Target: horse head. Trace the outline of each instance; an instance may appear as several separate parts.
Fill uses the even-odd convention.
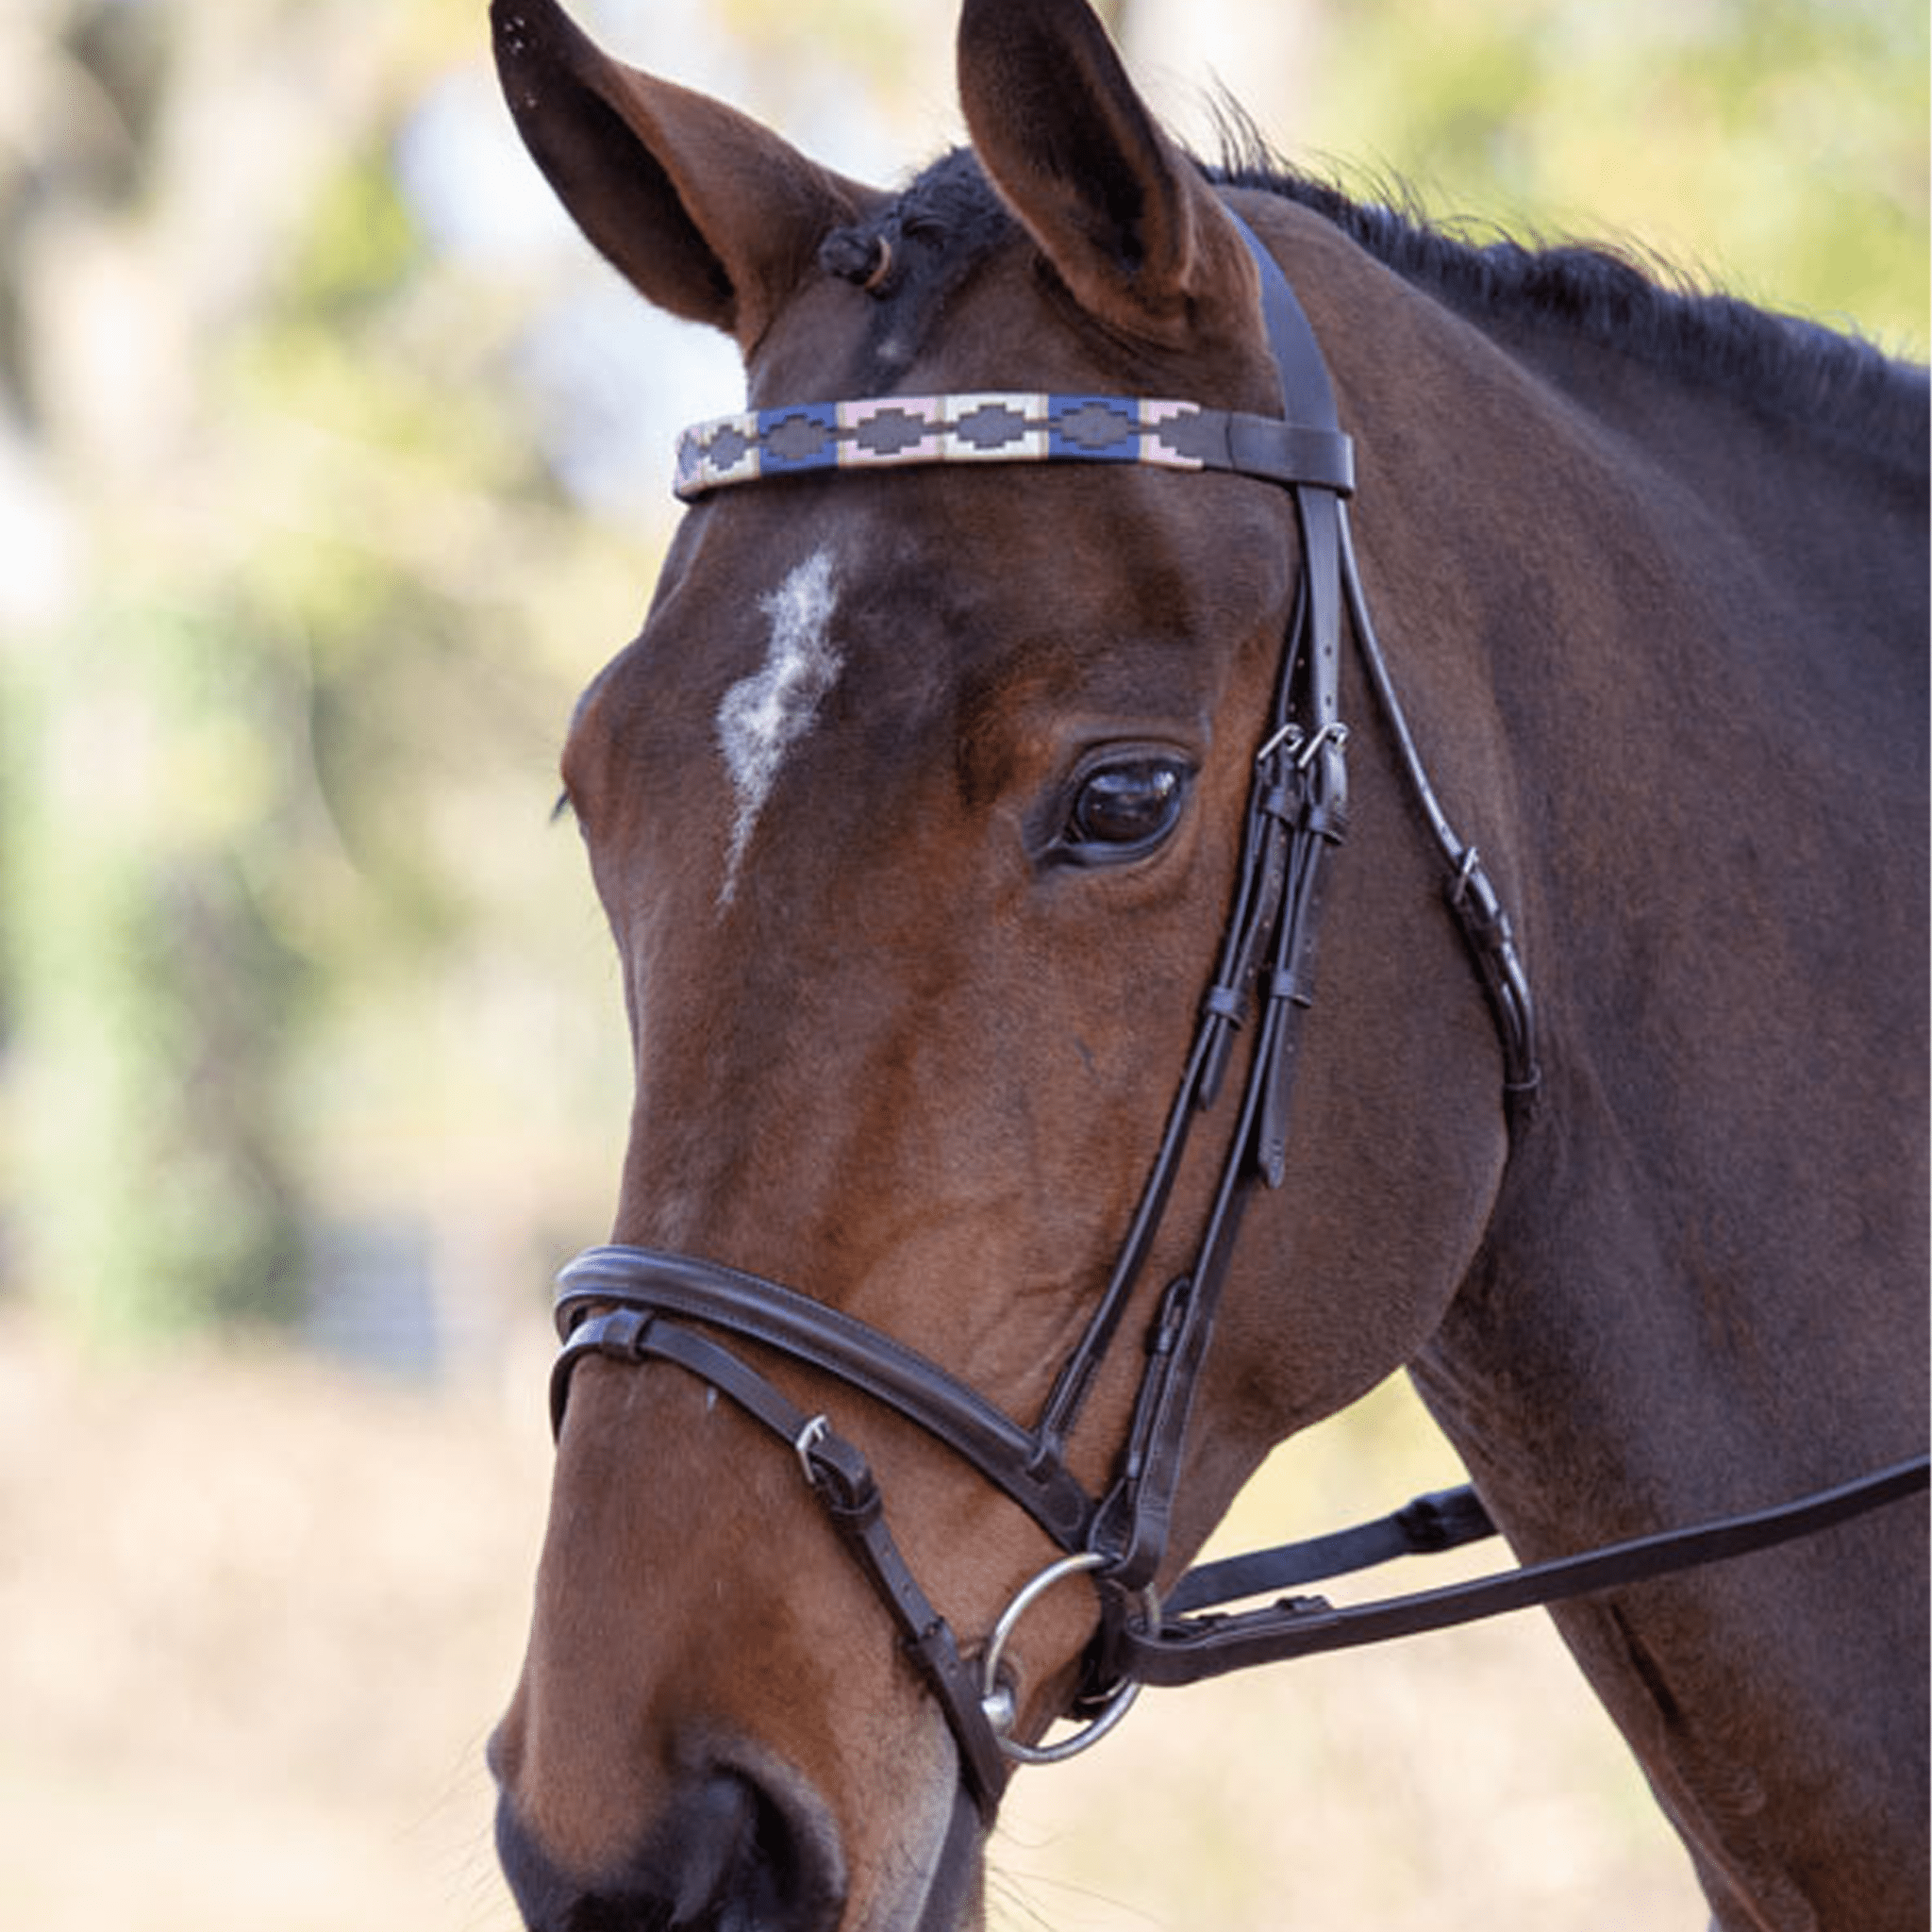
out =
[[[1297,592],[1297,530],[1287,496],[1238,475],[963,465],[721,492],[686,517],[644,628],[583,697],[564,757],[567,790],[623,958],[638,1083],[615,1237],[779,1279],[920,1352],[1016,1418],[1033,1417],[1102,1292],[1154,1157],[1229,908],[1242,816]],[[1014,391],[1172,396],[1273,417],[1284,408],[1250,254],[1216,192],[1157,126],[1084,6],[967,6],[958,76],[973,143],[897,197],[829,174],[735,111],[609,59],[547,4],[502,0],[495,18],[504,84],[526,142],[583,230],[650,301],[735,337],[753,401]],[[525,1674],[496,1746],[512,1856],[535,1924],[590,1924],[551,1900],[618,1899],[605,1923],[865,1924],[948,1924],[974,1885],[956,1745],[871,1591],[803,1496],[797,1461],[697,1377],[591,1368],[575,1379]],[[1332,964],[1340,1006],[1368,1014],[1355,1066],[1314,1044],[1300,1075],[1320,1150],[1267,1211],[1321,1259],[1282,1307],[1279,1243],[1257,1240],[1235,1261],[1162,1574],[1195,1547],[1270,1443],[1378,1381],[1429,1332],[1479,1225],[1504,1145],[1482,1017],[1374,998],[1392,955],[1372,911]],[[910,1571],[969,1648],[1056,1552],[1036,1523],[921,1428],[807,1369],[771,1363],[769,1376],[863,1449]],[[1037,1737],[1069,1703],[1097,1612],[1092,1590],[1044,1596],[1007,1654],[1021,1738]],[[1142,1351],[1123,1346],[1105,1360],[1066,1451],[1075,1475],[1101,1488],[1127,1430]],[[1182,1165],[1128,1324],[1137,1333],[1208,1211],[1223,1149],[1206,1143]],[[1337,323],[1365,269],[1307,216],[1297,236]],[[1400,1226],[1338,1219],[1324,1173],[1432,1207]],[[1463,1093],[1424,1134],[1389,1135],[1391,1089],[1441,1085]],[[1374,895],[1411,879],[1420,858],[1393,849]]]

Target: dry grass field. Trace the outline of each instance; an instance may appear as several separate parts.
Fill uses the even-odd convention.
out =
[[[540,1336],[506,1390],[431,1394],[272,1352],[83,1357],[17,1320],[0,1324],[0,1859],[6,1924],[58,1932],[510,1932],[515,1920],[492,1867],[481,1743],[516,1669],[547,1480]],[[1121,1735],[1076,1765],[1022,1774],[994,1847],[993,1924],[1004,1932],[1528,1932],[1702,1925],[1685,1864],[1547,1627],[1534,1615],[1381,1654],[1326,1659],[1190,1692],[1149,1693]],[[1390,1394],[1296,1448],[1243,1507],[1250,1531],[1324,1527],[1452,1478],[1449,1453],[1418,1427],[1406,1396]]]

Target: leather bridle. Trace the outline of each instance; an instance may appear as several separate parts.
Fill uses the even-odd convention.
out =
[[[1623,1585],[1809,1534],[1926,1485],[1924,1457],[1772,1509],[1669,1532],[1444,1589],[1342,1609],[1306,1596],[1233,1615],[1211,1607],[1495,1533],[1471,1489],[1423,1498],[1376,1524],[1191,1571],[1160,1605],[1156,1594],[1197,1384],[1244,1206],[1256,1187],[1282,1183],[1300,1023],[1312,996],[1314,946],[1326,861],[1346,832],[1345,730],[1338,706],[1342,630],[1350,628],[1414,798],[1446,869],[1446,894],[1486,990],[1502,1043],[1505,1092],[1514,1119],[1529,1108],[1539,1082],[1531,995],[1503,904],[1478,856],[1443,816],[1398,703],[1361,590],[1344,501],[1353,490],[1353,456],[1312,332],[1286,277],[1244,223],[1234,217],[1260,276],[1264,320],[1286,406],[1280,420],[1138,398],[1008,395],[890,398],[747,412],[688,431],[679,457],[680,497],[782,475],[950,461],[1118,461],[1238,474],[1289,490],[1297,516],[1303,568],[1271,714],[1254,760],[1232,911],[1157,1155],[1105,1289],[1030,1428],[905,1343],[791,1288],[699,1258],[627,1245],[591,1248],[561,1271],[555,1312],[562,1342],[550,1387],[553,1425],[560,1433],[573,1373],[589,1357],[674,1362],[720,1391],[795,1451],[804,1479],[871,1579],[957,1737],[966,1782],[990,1821],[1014,1761],[1050,1761],[1085,1747],[1114,1725],[1142,1683],[1181,1684],[1264,1661],[1376,1641]],[[1021,1507],[1065,1555],[1023,1588],[971,1661],[903,1559],[867,1459],[820,1414],[808,1414],[718,1337],[757,1344],[825,1373],[923,1426]],[[1240,1028],[1255,1039],[1221,1174],[1191,1265],[1166,1287],[1145,1339],[1146,1365],[1109,1488],[1094,1496],[1069,1471],[1067,1446],[1143,1274],[1195,1122],[1221,1100]],[[1102,1619],[1074,1710],[1088,1724],[1062,1744],[1034,1746],[1013,1737],[1014,1702],[1000,1667],[1014,1626],[1038,1597],[1066,1576],[1086,1573],[1100,1586]]]

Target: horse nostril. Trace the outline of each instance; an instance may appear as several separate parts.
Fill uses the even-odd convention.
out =
[[[498,1839],[501,1860],[526,1924],[535,1932],[831,1932],[841,1915],[846,1885],[838,1834],[821,1800],[788,1769],[711,1768],[681,1785],[656,1822],[640,1852],[619,1869],[583,1886],[559,1875],[506,1798],[499,1808]]]
[[[822,1804],[798,1778],[775,1769],[761,1774],[733,1768],[716,1770],[682,1792],[657,1836],[666,1850],[665,1875],[677,1871],[671,1924],[725,1932],[821,1932],[836,1924],[844,1896],[843,1870],[837,1834]]]
[[[769,1842],[777,1836],[752,1787],[733,1774],[722,1774],[708,1778],[674,1809],[675,1840],[682,1869],[668,1866],[664,1875],[676,1885],[670,1902],[672,1926],[694,1926],[724,1919],[727,1909],[741,1910],[755,1925],[786,1895]]]

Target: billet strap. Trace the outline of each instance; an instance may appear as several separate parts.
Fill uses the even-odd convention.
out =
[[[1156,1628],[1117,1618],[1104,1635],[1101,1658],[1106,1674],[1172,1688],[1258,1665],[1418,1635],[1630,1586],[1772,1548],[1826,1530],[1928,1488],[1928,1458],[1922,1455],[1774,1507],[1631,1540],[1425,1591],[1337,1608],[1321,1596],[1285,1599],[1264,1608],[1236,1614],[1174,1615],[1171,1608]],[[1184,1577],[1173,1600],[1184,1606],[1224,1600],[1246,1586],[1240,1576],[1208,1579],[1205,1571],[1195,1588]],[[1360,1565],[1351,1561],[1301,1579],[1314,1582]],[[1267,1555],[1285,1557],[1310,1546],[1296,1545]]]
[[[829,470],[861,471],[939,464],[1040,462],[1111,462],[1175,470],[1229,472],[1286,486],[1307,484],[1344,493],[1354,489],[1353,445],[1330,426],[1208,408],[1185,401],[1076,394],[982,392],[809,403],[738,412],[691,426],[678,439],[675,494],[686,502],[735,485]]]
[[[552,1375],[552,1424],[560,1432],[574,1374],[591,1355],[633,1364],[655,1358],[673,1362],[724,1394],[794,1450],[806,1481],[890,1611],[905,1651],[937,1698],[958,1744],[967,1783],[986,1820],[993,1817],[1009,1774],[1009,1764],[983,1707],[979,1678],[961,1657],[953,1630],[927,1597],[901,1554],[887,1522],[876,1479],[862,1452],[831,1430],[826,1417],[808,1415],[760,1374],[700,1332],[636,1305],[586,1311],[589,1305],[573,1303],[559,1315],[566,1333]]]

